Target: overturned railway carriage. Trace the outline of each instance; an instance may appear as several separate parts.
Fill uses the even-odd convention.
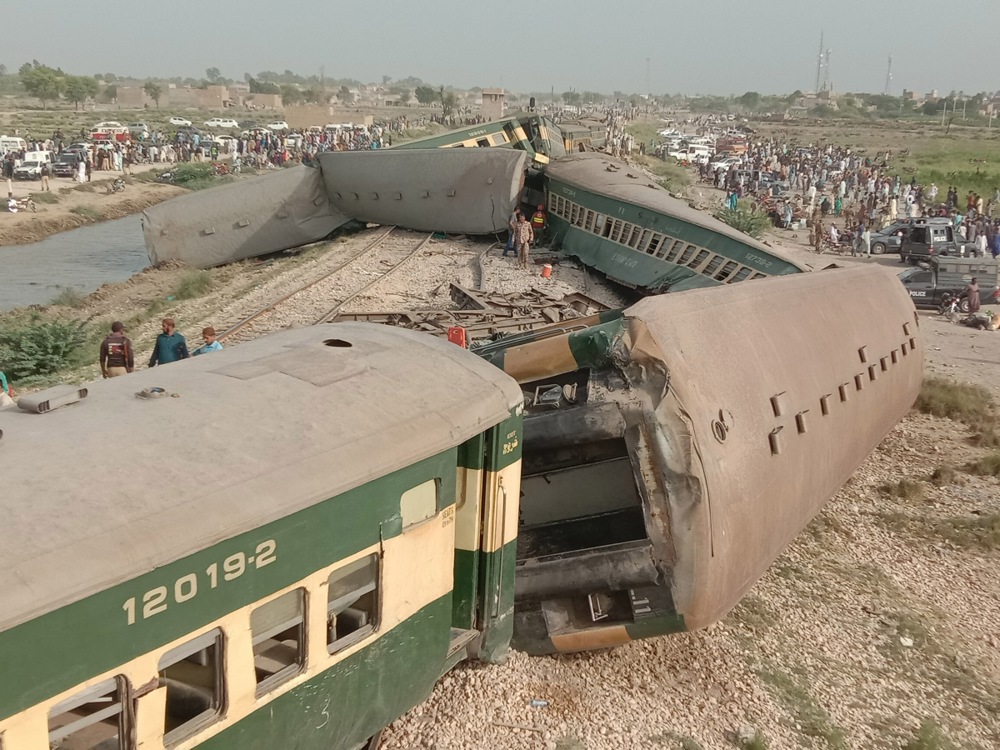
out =
[[[522,469],[521,521],[517,549],[515,646],[533,654],[602,648],[658,634],[701,628],[722,618],[843,484],[912,405],[921,382],[923,345],[914,308],[897,279],[874,268],[829,271],[764,280],[758,283],[648,298],[618,314],[603,313],[582,330],[543,329],[484,346],[479,353],[518,379],[526,399]],[[879,315],[862,317],[846,313],[870,304],[879,300]]]
[[[443,134],[408,141],[392,147],[393,149],[480,148],[500,147],[522,150],[529,154],[533,167],[540,168],[548,164],[551,159],[564,156],[566,152],[562,135],[559,128],[549,119],[536,114],[520,114],[490,122],[453,130]]]
[[[178,748],[355,748],[427,695],[442,672],[461,659],[501,660],[511,637],[522,396],[511,378],[467,351],[429,336],[380,326],[343,324],[278,333],[219,353],[93,384],[83,402],[42,415],[0,410],[0,514],[0,744],[4,750]]]
[[[648,292],[679,291],[804,272],[806,267],[678,199],[627,164],[599,154],[573,154],[552,162],[544,171],[549,230],[560,249],[622,284]]]

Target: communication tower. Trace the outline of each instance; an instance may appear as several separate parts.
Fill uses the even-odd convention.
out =
[[[892,55],[889,55],[888,60],[888,65],[886,78],[884,92],[885,95],[891,95],[892,73],[892,62],[893,60]]]

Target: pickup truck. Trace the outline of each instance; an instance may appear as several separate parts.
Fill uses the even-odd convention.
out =
[[[908,233],[903,236],[900,249],[901,261],[911,264],[943,256],[971,256],[975,250],[975,244],[967,242],[955,232],[951,222],[939,223],[933,220],[917,220]]]
[[[979,286],[981,307],[1000,304],[1000,261],[988,259],[949,257],[939,257],[899,273],[899,278],[908,291],[915,306],[921,308],[940,309],[946,295],[959,297],[959,309],[963,312],[968,312],[968,301],[965,291],[972,278],[976,277]]]

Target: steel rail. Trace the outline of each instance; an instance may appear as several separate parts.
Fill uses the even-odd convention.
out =
[[[433,238],[433,232],[425,238],[403,259],[391,268],[351,294],[339,302],[316,320],[316,324],[326,323],[335,318],[339,313],[343,306],[354,299],[373,286],[386,278],[404,265],[418,253]]]
[[[392,226],[385,232],[368,244],[361,252],[324,274],[266,305],[227,329],[216,338],[221,341],[225,339],[266,313],[295,296],[344,269],[344,268],[370,253],[394,232],[396,227]]]

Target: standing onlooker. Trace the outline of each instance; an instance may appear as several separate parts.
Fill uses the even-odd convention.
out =
[[[518,214],[517,224],[515,234],[518,263],[518,267],[527,269],[531,243],[533,240],[533,233],[531,225],[526,219],[523,214]]]
[[[516,237],[518,221],[522,211],[518,208],[513,212],[508,221],[508,239],[504,250],[501,256],[505,257],[510,253],[516,255]]]
[[[206,353],[222,350],[222,344],[216,340],[216,333],[214,328],[210,326],[203,329],[202,334],[204,344],[192,352],[193,357]]]
[[[12,194],[12,181],[14,169],[14,155],[11,151],[2,162],[2,174],[7,183],[7,188],[8,194]]]
[[[40,168],[40,175],[41,191],[50,191],[50,187],[49,182],[51,174],[51,164],[44,160]]]
[[[187,347],[186,341],[183,335],[175,331],[175,321],[171,318],[164,318],[161,323],[162,327],[162,333],[158,335],[154,347],[149,363],[149,367],[153,367],[159,364],[165,364],[190,357]]]
[[[965,291],[968,299],[968,310],[970,314],[974,314],[978,312],[980,308],[980,296],[977,278],[973,277],[970,282]]]
[[[124,334],[124,328],[122,322],[116,321],[112,323],[111,332],[103,341],[100,348],[100,364],[103,378],[112,378],[134,372],[134,355],[131,341]]]
[[[16,394],[10,385],[4,372],[0,370],[0,406],[6,406],[14,404],[13,397]]]

